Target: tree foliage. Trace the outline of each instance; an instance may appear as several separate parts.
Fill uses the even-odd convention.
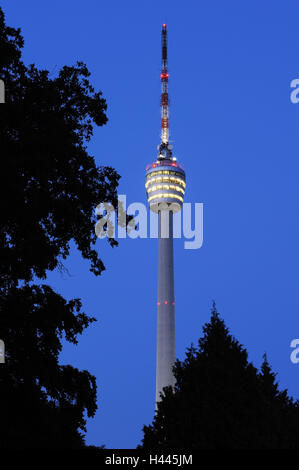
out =
[[[31,446],[63,447],[67,446],[76,447],[84,444],[85,414],[93,416],[96,409],[96,379],[86,371],[80,371],[70,366],[59,366],[59,354],[62,348],[62,338],[76,344],[78,336],[94,319],[82,313],[80,299],[67,301],[48,286],[37,282],[45,279],[47,271],[60,267],[70,252],[70,244],[73,239],[82,256],[90,262],[90,270],[98,276],[105,268],[94,246],[96,239],[94,228],[96,222],[95,207],[102,202],[110,202],[116,207],[119,175],[110,167],[98,167],[86,147],[92,135],[94,125],[101,126],[107,122],[107,106],[101,92],[96,92],[89,81],[90,72],[81,61],[74,66],[64,66],[53,78],[47,70],[39,70],[35,65],[25,66],[21,57],[24,43],[20,30],[6,26],[4,12],[0,9],[0,77],[5,84],[6,103],[1,105],[0,122],[1,157],[0,192],[1,223],[0,228],[0,338],[4,340],[6,348],[6,364],[0,369],[0,447]],[[115,246],[117,241],[109,239],[110,245]]]
[[[203,326],[203,336],[199,340],[197,348],[192,345],[188,350],[184,361],[177,360],[174,369],[176,380],[176,388],[165,387],[152,424],[144,427],[143,449],[173,449],[253,448],[299,448],[299,404],[288,397],[287,390],[279,391],[275,376],[265,356],[260,372],[249,362],[247,352],[231,334],[218,313],[214,303],[210,322]]]

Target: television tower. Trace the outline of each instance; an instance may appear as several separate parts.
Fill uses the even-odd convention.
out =
[[[183,166],[178,163],[172,153],[173,148],[169,141],[169,113],[168,80],[169,79],[167,57],[167,31],[166,24],[162,25],[162,54],[161,87],[161,143],[158,147],[158,155],[156,161],[146,167],[146,189],[148,202],[151,210],[158,214],[158,288],[157,311],[157,345],[156,368],[156,404],[160,399],[160,392],[167,386],[174,386],[175,382],[172,369],[176,359],[175,336],[175,308],[174,285],[173,240],[173,214],[181,210],[186,186],[185,179],[185,172]]]

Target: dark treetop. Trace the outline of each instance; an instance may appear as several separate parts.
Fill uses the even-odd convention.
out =
[[[203,328],[203,337],[199,340],[197,349],[192,345],[187,351],[185,360],[176,362],[174,370],[177,383],[174,391],[170,388],[165,388],[162,399],[152,425],[144,427],[143,448],[147,450],[155,448],[173,450],[185,449],[240,448],[299,448],[299,404],[288,397],[287,391],[279,391],[275,378],[265,356],[260,372],[249,362],[247,352],[231,334],[218,314],[214,303],[211,319]]]

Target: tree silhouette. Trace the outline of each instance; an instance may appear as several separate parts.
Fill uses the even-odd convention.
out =
[[[184,362],[177,360],[174,369],[176,385],[174,390],[169,387],[164,388],[152,425],[144,427],[143,449],[166,449],[259,448],[299,448],[299,410],[298,403],[289,398],[286,391],[280,392],[273,373],[265,356],[260,372],[249,362],[247,352],[231,334],[213,304],[211,319],[203,328],[203,337],[199,340],[197,349],[193,345],[188,349]]]
[[[100,92],[95,92],[89,81],[90,72],[81,61],[71,67],[65,66],[52,78],[47,70],[39,70],[35,65],[25,66],[21,59],[23,40],[19,29],[7,27],[3,12],[0,7],[0,77],[5,83],[6,103],[1,105],[0,122],[1,160],[0,185],[1,224],[0,229],[0,337],[6,345],[6,363],[0,367],[0,447],[76,447],[84,445],[85,415],[93,416],[96,409],[96,379],[86,371],[80,371],[70,366],[59,366],[62,337],[73,343],[77,343],[77,337],[94,319],[82,313],[80,299],[67,301],[49,287],[37,284],[45,279],[47,270],[63,267],[63,260],[69,255],[71,239],[75,243],[82,256],[90,262],[90,270],[98,276],[105,268],[94,247],[96,237],[94,229],[96,221],[95,206],[105,201],[117,206],[117,189],[119,176],[111,167],[98,167],[85,146],[93,134],[93,125],[102,126],[107,122],[106,112],[107,106]],[[117,241],[110,239],[110,245],[115,246]]]

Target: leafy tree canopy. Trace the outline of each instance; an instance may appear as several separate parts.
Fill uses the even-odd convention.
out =
[[[107,106],[101,92],[95,91],[89,80],[90,73],[83,63],[79,62],[74,66],[64,66],[54,78],[45,70],[39,70],[35,65],[25,66],[21,57],[24,43],[20,30],[6,26],[4,12],[0,9],[0,77],[5,83],[6,103],[1,105],[0,124],[1,158],[0,187],[1,223],[0,228],[0,338],[4,340],[6,348],[6,364],[0,368],[0,447],[32,446],[62,447],[83,445],[84,441],[81,431],[85,430],[85,414],[93,416],[96,409],[96,379],[86,371],[80,371],[70,366],[60,366],[58,359],[62,347],[61,338],[76,343],[78,335],[94,320],[82,312],[80,299],[75,299],[68,302],[46,285],[33,285],[36,279],[45,280],[47,271],[60,267],[70,251],[70,241],[74,240],[83,257],[89,261],[91,271],[98,276],[105,268],[94,247],[96,237],[94,229],[96,221],[95,208],[100,202],[110,202],[116,207],[119,176],[111,167],[98,167],[86,147],[92,135],[94,125],[101,126],[107,122]],[[116,240],[109,240],[113,247]]]

